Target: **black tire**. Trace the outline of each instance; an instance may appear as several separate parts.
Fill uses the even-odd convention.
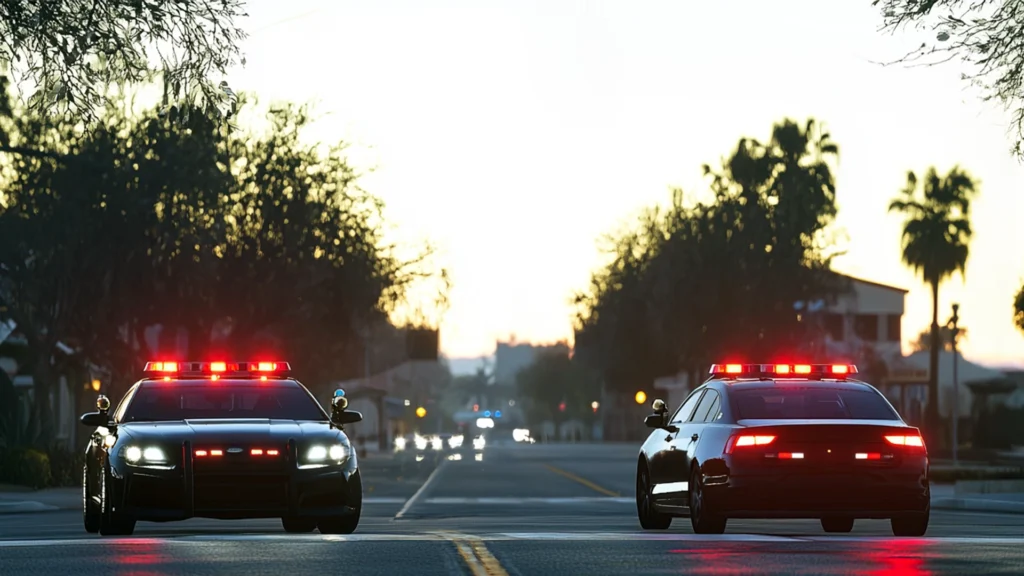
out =
[[[83,465],[82,489],[83,507],[83,517],[84,527],[87,533],[95,534],[99,532],[101,523],[101,506],[93,500],[91,488],[89,480],[89,471],[87,465]]]
[[[358,526],[360,520],[362,503],[362,490],[360,473],[357,470],[351,477],[349,481],[349,491],[348,506],[353,509],[352,513],[320,519],[318,522],[319,531],[323,534],[351,534],[355,532]]]
[[[823,530],[828,533],[848,533],[852,531],[854,524],[854,519],[846,517],[827,517],[820,520]]]
[[[137,521],[133,518],[115,511],[113,507],[113,490],[109,481],[110,471],[104,468],[101,478],[100,492],[101,496],[101,508],[99,534],[103,536],[129,536],[133,534]]]
[[[309,533],[317,529],[317,522],[315,519],[298,517],[284,517],[282,520],[282,525],[284,530],[289,533]]]
[[[921,537],[925,535],[928,528],[930,517],[930,509],[926,509],[924,512],[909,516],[890,519],[893,535],[899,537]]]
[[[651,485],[648,471],[645,465],[641,464],[638,468],[637,475],[637,483],[636,494],[638,519],[642,528],[646,530],[667,530],[671,525],[673,517],[655,510],[651,496]]]
[[[690,478],[689,487],[690,517],[692,528],[696,534],[723,534],[727,524],[727,519],[714,511],[709,504],[698,467],[694,466]]]

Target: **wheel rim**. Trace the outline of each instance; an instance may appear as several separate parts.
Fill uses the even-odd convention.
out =
[[[638,479],[637,494],[637,499],[638,511],[642,519],[647,519],[650,503],[649,494],[647,488],[647,473],[642,471]]]
[[[691,498],[691,516],[696,520],[700,519],[702,512],[702,487],[696,474],[694,473],[690,488]]]

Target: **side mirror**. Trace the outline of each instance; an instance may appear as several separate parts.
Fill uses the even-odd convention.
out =
[[[644,421],[645,426],[656,429],[662,428],[664,425],[664,417],[660,414],[653,414],[646,417]]]
[[[336,424],[342,425],[351,424],[362,421],[363,415],[357,411],[337,411],[332,416],[332,421]]]
[[[81,424],[92,427],[104,427],[108,426],[110,422],[108,414],[105,412],[95,412],[91,413],[87,413],[81,416]]]

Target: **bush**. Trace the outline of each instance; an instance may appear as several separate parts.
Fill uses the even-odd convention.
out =
[[[0,453],[0,481],[8,483],[30,487],[36,489],[52,486],[52,479],[49,455],[38,450],[23,448],[9,448]]]
[[[930,478],[932,482],[950,483],[960,480],[1011,480],[1024,479],[1024,469],[1016,468],[961,468],[959,469],[932,469],[930,472]]]
[[[84,454],[80,451],[74,451],[60,447],[49,450],[49,459],[51,479],[49,486],[64,487],[81,486],[82,468],[84,464]]]

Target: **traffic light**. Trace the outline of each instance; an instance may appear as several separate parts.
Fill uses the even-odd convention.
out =
[[[646,393],[642,390],[637,392],[635,396],[635,400],[637,404],[642,404],[646,403],[647,397]]]
[[[566,408],[566,401],[565,403],[564,401],[559,404],[559,411],[561,412],[565,412]]]
[[[474,404],[473,406],[473,410],[474,412],[478,412],[479,410],[479,404]]]
[[[422,418],[426,416],[427,412],[425,408],[421,406],[416,409],[416,413],[417,417]]]

